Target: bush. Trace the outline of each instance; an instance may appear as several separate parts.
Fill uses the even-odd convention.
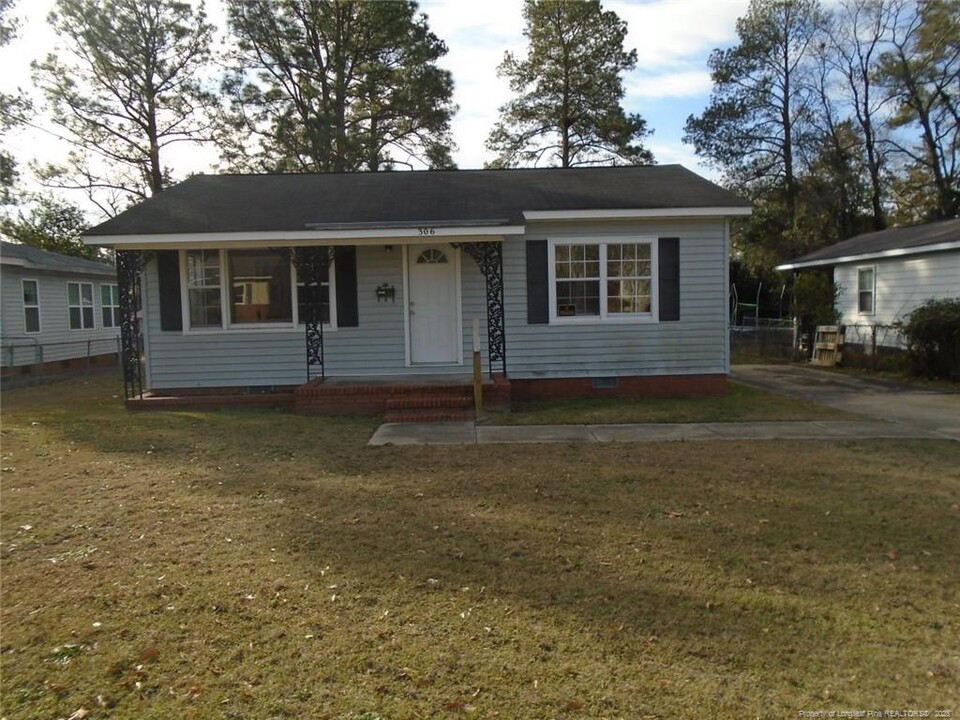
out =
[[[960,381],[960,299],[930,299],[907,315],[905,321],[897,324],[898,328],[906,340],[911,369],[914,374]]]

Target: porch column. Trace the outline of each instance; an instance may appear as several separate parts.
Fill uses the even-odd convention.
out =
[[[141,251],[119,250],[115,252],[118,283],[121,339],[121,354],[125,399],[143,396],[142,358],[142,333],[138,313],[141,308],[141,274],[145,261],[145,253]]]
[[[289,256],[297,271],[299,281],[304,284],[305,295],[311,300],[304,304],[304,317],[300,318],[304,322],[305,332],[307,381],[319,376],[322,382],[325,378],[323,328],[323,321],[321,309],[321,287],[323,270],[329,270],[334,257],[334,247],[302,247],[289,250]]]
[[[485,279],[486,285],[488,349],[489,372],[492,378],[494,374],[494,363],[498,361],[503,377],[507,376],[504,317],[503,261],[502,240],[493,242],[478,242],[452,243],[454,247],[458,247],[470,255],[477,264]]]

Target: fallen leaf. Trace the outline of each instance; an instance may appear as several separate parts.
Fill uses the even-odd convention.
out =
[[[151,662],[157,659],[159,655],[159,650],[155,647],[151,647],[146,648],[141,654],[139,659],[143,662]]]

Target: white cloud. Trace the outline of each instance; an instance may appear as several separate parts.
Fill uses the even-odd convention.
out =
[[[655,74],[636,72],[626,78],[625,87],[627,98],[683,98],[696,97],[708,94],[712,87],[710,73],[705,70],[685,70]]]
[[[612,0],[603,6],[617,13],[628,25],[628,33],[625,43],[626,48],[636,48],[638,55],[637,70],[646,71],[656,68],[688,64],[691,58],[705,57],[713,48],[731,44],[735,38],[735,20],[746,12],[749,0],[657,0],[653,2],[637,2],[633,0]]]

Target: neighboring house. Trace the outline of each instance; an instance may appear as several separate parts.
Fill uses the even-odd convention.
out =
[[[469,378],[473,319],[480,321],[483,366],[501,382],[508,376],[514,398],[601,392],[679,394],[724,392],[729,368],[727,321],[729,218],[751,212],[745,201],[679,166],[609,168],[395,172],[351,174],[196,175],[87,232],[86,242],[117,250],[122,305],[141,292],[144,311],[143,343],[124,338],[129,397],[149,388],[154,394],[251,393],[287,390],[311,380],[315,393],[319,385]]]
[[[866,338],[865,326],[878,328],[877,345],[898,346],[903,341],[890,327],[928,299],[937,298],[960,298],[960,218],[936,222],[862,234],[781,265],[776,269],[800,271],[813,268],[832,268],[834,282],[840,290],[836,305],[842,323],[848,326],[848,341],[853,337]]]
[[[87,367],[93,364],[115,363],[118,357],[120,328],[119,295],[115,269],[111,264],[58,254],[21,244],[2,242],[0,249],[0,365],[4,377],[22,374],[46,374]]]

